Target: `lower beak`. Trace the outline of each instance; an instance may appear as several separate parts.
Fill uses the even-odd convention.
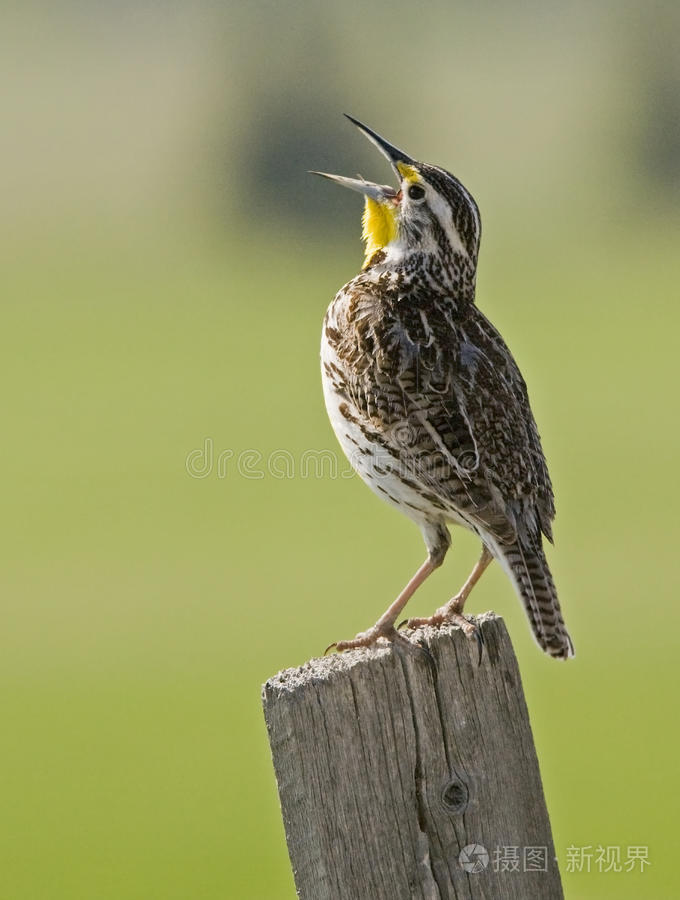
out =
[[[310,174],[315,174],[326,178],[346,187],[356,191],[378,202],[384,203],[397,200],[398,195],[398,191],[391,186],[372,183],[360,178],[355,179],[321,172],[312,171]]]

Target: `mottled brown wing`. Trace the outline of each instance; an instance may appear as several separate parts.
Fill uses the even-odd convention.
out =
[[[538,534],[539,528],[550,538],[550,522],[554,514],[551,485],[522,376],[500,335],[474,306],[461,321],[454,318],[446,304],[412,291],[404,302],[381,303],[380,315],[376,315],[372,293],[355,295],[346,350],[347,389],[353,404],[369,426],[377,430],[397,453],[403,470],[431,493],[455,507],[472,525],[479,525],[504,543]]]
[[[537,427],[530,405],[526,384],[509,349],[496,329],[480,311],[473,307],[473,313],[461,328],[462,340],[458,371],[466,406],[475,425],[475,432],[483,446],[486,477],[494,490],[500,493],[508,516],[515,522],[519,537],[536,538],[541,532],[552,541],[552,521],[555,515],[553,490]],[[476,364],[465,365],[468,352],[475,357]]]

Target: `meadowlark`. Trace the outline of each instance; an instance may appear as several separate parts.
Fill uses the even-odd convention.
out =
[[[503,338],[475,304],[475,286],[481,224],[477,203],[459,180],[442,168],[416,161],[357,120],[347,116],[388,159],[399,182],[397,189],[356,178],[317,173],[364,195],[363,232],[365,259],[361,272],[340,290],[329,306],[323,324],[321,356],[324,397],[332,427],[352,466],[376,493],[419,525],[427,548],[427,559],[372,628],[332,645],[340,651],[370,645],[380,639],[409,643],[394,625],[418,586],[442,563],[451,543],[448,525],[460,525],[474,532],[482,542],[481,556],[460,591],[429,618],[408,620],[407,627],[455,622],[471,637],[478,636],[474,623],[462,615],[466,599],[492,559],[498,560],[522,601],[538,645],[553,657],[566,658],[574,655],[542,544],[543,535],[552,541],[551,524],[555,512],[552,486],[524,380]]]

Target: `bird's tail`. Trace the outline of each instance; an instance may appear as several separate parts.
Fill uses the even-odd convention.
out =
[[[542,547],[528,544],[522,540],[515,543],[494,548],[500,551],[499,559],[511,578],[526,610],[534,635],[540,647],[551,656],[565,659],[574,656],[573,644],[565,625],[552,576]]]

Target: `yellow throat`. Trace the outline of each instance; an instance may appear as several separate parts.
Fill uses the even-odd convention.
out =
[[[397,235],[397,208],[390,202],[379,202],[367,196],[365,200],[365,206],[362,219],[362,238],[365,243],[365,252],[364,267],[368,265],[374,254],[388,245]],[[420,175],[415,168],[399,161],[397,168],[402,178],[410,183],[416,183],[422,180]]]
[[[366,196],[364,210],[362,218],[362,238],[365,243],[365,253],[364,266],[368,265],[374,254],[389,244],[397,235],[397,209],[390,203],[382,203]]]

